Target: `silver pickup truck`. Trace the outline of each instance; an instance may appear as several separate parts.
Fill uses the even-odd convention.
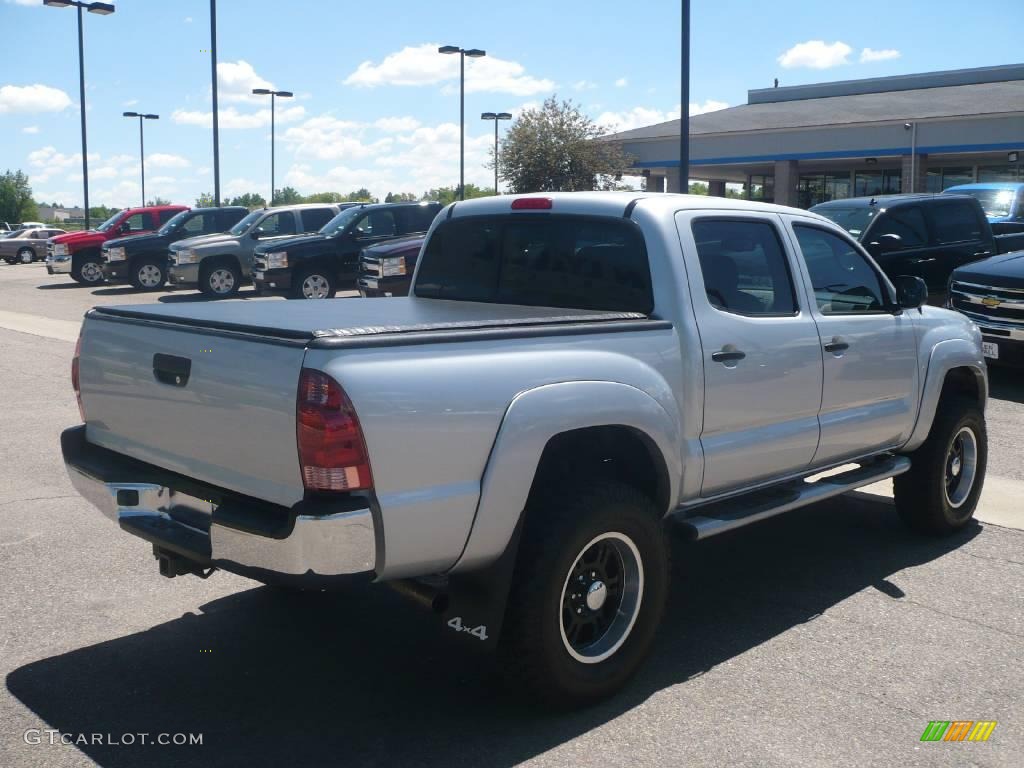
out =
[[[547,701],[579,703],[605,696],[624,684],[646,654],[663,613],[670,578],[668,529],[702,539],[892,476],[898,513],[912,528],[937,535],[961,529],[972,517],[985,474],[987,375],[978,328],[957,312],[922,305],[927,292],[919,277],[890,280],[844,230],[821,216],[790,208],[710,197],[628,193],[562,193],[460,201],[444,209],[430,228],[408,298],[103,307],[87,313],[71,372],[84,423],[63,432],[64,459],[74,486],[125,531],[150,542],[164,576],[232,571],[264,582],[318,589],[361,579],[389,584],[433,609],[460,642],[505,653],[512,678]]]

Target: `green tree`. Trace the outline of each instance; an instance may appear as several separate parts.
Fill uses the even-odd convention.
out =
[[[708,184],[701,182],[694,182],[689,185],[688,193],[696,195],[709,195],[709,188]]]
[[[14,172],[8,170],[0,176],[0,221],[6,221],[13,224],[38,218],[38,207],[33,198],[28,176],[19,170]]]
[[[170,205],[173,203],[169,200],[158,196],[146,204],[149,206],[157,206]]]
[[[436,201],[446,205],[459,199],[457,185],[454,186],[434,188],[425,192],[420,200],[429,201]],[[489,188],[483,188],[468,182],[465,186],[465,199],[493,196],[493,189]]]
[[[274,193],[272,205],[289,205],[301,203],[305,200],[294,188],[288,186],[278,190]]]
[[[524,111],[514,122],[501,143],[498,168],[500,178],[506,182],[513,193],[541,191],[571,191],[615,188],[617,183],[616,176],[631,166],[631,160],[620,143],[601,138],[605,132],[570,101],[559,102],[553,95],[539,108]]]
[[[394,193],[388,192],[384,199],[384,203],[401,202],[414,202],[418,200],[415,194],[406,192]]]
[[[304,201],[308,203],[327,203],[325,204],[346,202],[346,197],[337,192],[322,192],[305,196]]]
[[[203,193],[195,200],[195,207],[199,208],[214,207],[215,205],[215,201],[214,196],[210,193]]]
[[[234,206],[243,206],[252,209],[266,207],[266,200],[259,193],[247,193],[231,199],[227,204]]]
[[[102,205],[100,206],[90,207],[89,211],[91,223],[99,224],[108,219],[121,209],[117,208],[113,208]]]
[[[345,202],[378,202],[378,198],[374,197],[370,191],[364,187],[351,192],[345,196]]]

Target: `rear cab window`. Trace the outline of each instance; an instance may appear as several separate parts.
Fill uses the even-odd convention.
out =
[[[927,209],[935,244],[941,245],[982,240],[985,228],[979,208],[973,201],[952,199],[947,201],[937,200]]]
[[[423,254],[413,293],[425,298],[566,308],[651,313],[654,304],[646,247],[638,225],[626,219],[596,216],[523,214],[514,216],[482,216],[448,219],[435,229]]]

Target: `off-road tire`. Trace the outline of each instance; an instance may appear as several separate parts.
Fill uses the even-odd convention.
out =
[[[894,477],[894,493],[896,508],[902,520],[915,531],[940,535],[953,533],[967,525],[973,516],[983,487],[987,462],[987,432],[983,413],[974,399],[963,395],[948,395],[940,401],[928,438],[919,448],[909,455],[912,463],[910,471]],[[948,481],[966,481],[968,471],[972,472],[969,487],[948,486]],[[956,463],[955,442],[962,441],[958,472],[951,472]],[[973,443],[973,453],[968,447]]]
[[[591,479],[559,489],[535,490],[531,497],[507,606],[501,644],[503,668],[512,685],[551,707],[579,706],[605,698],[620,689],[634,673],[649,650],[664,611],[669,586],[670,556],[664,528],[654,503],[630,485]],[[630,627],[620,638],[621,645],[604,658],[586,663],[571,655],[564,622],[571,620],[571,590],[576,584],[574,567],[593,541],[607,535],[622,535],[632,542],[639,557],[642,574],[639,603]],[[616,615],[627,615],[625,596],[614,597],[610,587],[608,597]],[[575,648],[576,653],[587,653],[589,648]]]

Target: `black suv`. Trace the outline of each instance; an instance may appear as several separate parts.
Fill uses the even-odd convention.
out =
[[[901,195],[844,199],[820,204],[809,209],[830,219],[857,238],[890,278],[905,275],[921,277],[926,282],[930,293],[940,294],[945,293],[950,275],[959,266],[996,254],[999,249],[983,210],[975,198],[964,195],[905,194]]]
[[[224,232],[228,230],[250,212],[240,205],[216,208],[199,208],[181,211],[168,220],[156,232],[109,240],[102,245],[102,268],[105,278],[111,282],[130,282],[134,287],[144,290],[154,290],[164,286],[168,272],[168,248],[171,243],[188,238]]]
[[[402,203],[368,204],[344,210],[314,235],[275,241],[255,249],[253,282],[257,292],[285,292],[296,298],[332,298],[339,289],[355,289],[359,270],[359,255],[363,248],[396,238],[426,232],[442,207],[439,202],[425,203]]]

